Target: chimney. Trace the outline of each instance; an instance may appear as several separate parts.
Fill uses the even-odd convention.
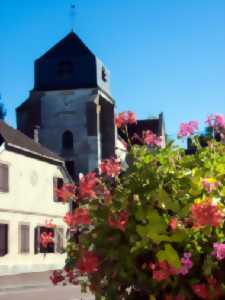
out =
[[[39,132],[40,126],[36,125],[35,124],[34,131],[34,141],[37,143],[39,143]]]

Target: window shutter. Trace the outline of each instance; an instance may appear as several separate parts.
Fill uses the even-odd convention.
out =
[[[61,253],[64,247],[64,229],[62,228],[57,228],[56,231],[56,252]]]
[[[35,254],[40,253],[40,245],[39,241],[40,231],[40,227],[36,227],[34,233],[35,237],[34,235],[34,252]]]
[[[3,256],[7,254],[8,252],[8,224],[0,224],[0,256]]]
[[[87,102],[86,107],[86,120],[87,132],[89,136],[96,136],[97,134],[97,117],[96,104],[92,102]]]
[[[29,225],[20,225],[20,252],[23,253],[29,253],[29,249],[30,235],[30,230]]]
[[[9,190],[9,186],[8,182],[9,178],[8,165],[2,164],[0,164],[0,191],[4,192],[8,192]]]

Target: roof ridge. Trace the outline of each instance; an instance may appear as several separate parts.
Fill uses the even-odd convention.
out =
[[[0,119],[0,133],[5,141],[9,146],[14,146],[17,148],[21,148],[28,151],[32,152],[37,155],[44,157],[47,157],[51,159],[60,161],[64,162],[64,159],[57,154],[47,148],[41,144],[40,143],[36,143],[34,140],[27,136],[19,130],[11,126],[4,121]]]

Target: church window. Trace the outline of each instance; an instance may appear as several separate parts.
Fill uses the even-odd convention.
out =
[[[73,135],[71,131],[68,130],[64,132],[62,138],[62,145],[63,149],[68,150],[72,150],[73,148]]]
[[[70,77],[73,71],[73,66],[72,62],[68,61],[63,61],[58,64],[58,74],[60,78],[66,78]]]

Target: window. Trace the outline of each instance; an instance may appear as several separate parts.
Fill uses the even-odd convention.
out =
[[[64,132],[62,138],[62,145],[63,149],[68,150],[72,150],[73,148],[73,135],[71,131],[68,130]]]
[[[64,247],[64,229],[62,228],[57,228],[56,231],[56,252],[62,253],[62,251]]]
[[[21,224],[19,226],[19,252],[22,253],[28,253],[30,252],[30,248],[29,244],[30,242],[30,229],[29,225]]]
[[[0,192],[8,192],[9,190],[9,183],[8,185],[9,179],[9,174],[8,165],[4,164],[1,164],[0,162]]]
[[[60,78],[65,79],[69,77],[70,77],[73,72],[73,63],[70,61],[63,61],[58,64],[58,74]]]
[[[54,229],[45,227],[43,226],[39,226],[35,228],[35,230],[34,235],[35,233],[34,242],[34,248],[35,254],[40,253],[54,253],[55,249],[55,247],[54,243],[50,243],[47,248],[43,247],[40,242],[40,238],[41,234],[45,232],[48,233],[52,232],[53,237],[53,239],[55,234]]]
[[[0,224],[0,256],[3,256],[7,254],[8,252],[8,224]]]
[[[63,178],[53,177],[53,190],[54,200],[55,202],[59,202],[63,200],[59,197],[58,196],[56,192],[56,190],[58,190],[62,189],[63,185],[64,185],[64,181]]]

